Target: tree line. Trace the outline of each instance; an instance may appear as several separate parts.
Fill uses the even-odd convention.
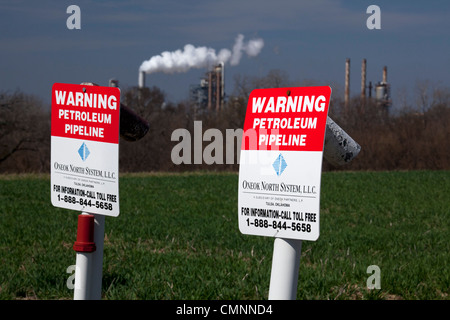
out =
[[[415,103],[397,102],[396,112],[388,111],[373,99],[354,97],[345,106],[338,89],[333,91],[329,109],[329,116],[362,146],[361,153],[349,164],[342,167],[335,167],[324,161],[322,170],[446,170],[450,169],[450,125],[450,90],[446,88],[431,88],[425,81],[415,86]],[[227,129],[243,129],[248,97],[253,89],[295,86],[320,85],[313,81],[291,82],[285,72],[273,70],[263,77],[252,77],[239,75],[234,78],[234,90],[227,98],[220,111],[208,111],[189,101],[167,102],[165,93],[157,87],[143,88],[132,87],[121,90],[121,98],[123,103],[149,122],[150,127],[146,136],[139,141],[131,142],[121,139],[119,149],[119,160],[120,172],[176,171],[202,170],[223,171],[238,171],[239,167],[237,160],[239,147],[236,140],[230,141],[223,139],[223,151],[227,150],[226,144],[233,143],[235,161],[231,164],[225,164],[225,153],[222,164],[175,164],[172,160],[172,150],[180,142],[171,136],[176,129],[184,128],[189,132],[192,139],[202,139],[202,148],[206,148],[212,141],[203,141],[203,137],[195,137],[194,123],[201,120],[202,135],[208,129],[218,129],[225,138]],[[50,172],[50,108],[35,96],[18,91],[12,93],[0,91],[0,173]]]

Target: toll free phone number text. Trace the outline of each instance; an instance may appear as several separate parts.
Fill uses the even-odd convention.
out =
[[[270,228],[277,229],[281,230],[282,229],[286,230],[289,229],[294,231],[310,233],[311,231],[311,224],[306,223],[294,222],[293,222],[289,224],[287,222],[279,221],[274,220],[270,222],[268,219],[256,218],[254,219],[246,218],[247,226],[252,226],[260,228]]]
[[[63,195],[65,196],[58,195],[58,201],[62,201],[66,203],[79,204],[86,207],[93,207],[102,209],[107,210],[113,210],[113,206],[112,203],[109,203],[105,201],[93,201],[89,199],[85,199],[81,198],[77,199],[77,197],[73,196]]]

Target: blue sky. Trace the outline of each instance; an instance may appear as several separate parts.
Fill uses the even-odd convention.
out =
[[[38,95],[45,103],[50,101],[52,84],[56,82],[75,83],[90,81],[107,86],[109,78],[117,78],[123,88],[137,85],[139,67],[143,61],[164,51],[172,51],[183,48],[185,44],[210,47],[219,50],[223,48],[231,49],[238,34],[243,34],[246,39],[263,38],[265,45],[258,57],[243,57],[238,66],[226,66],[226,92],[232,93],[235,75],[264,76],[273,68],[288,73],[290,80],[302,81],[311,80],[332,86],[334,95],[343,95],[345,59],[351,58],[351,95],[358,95],[360,91],[360,72],[362,58],[367,59],[367,81],[381,82],[383,65],[388,67],[388,81],[391,85],[394,104],[405,96],[412,100],[417,83],[426,81],[434,86],[449,87],[450,54],[450,1],[377,1],[288,0],[266,1],[262,0],[190,1],[171,0],[159,1],[0,1],[0,91],[12,92],[18,89],[26,93]],[[147,84],[160,87],[172,103],[187,98],[189,86],[197,83],[206,70],[193,69],[185,73],[169,74],[158,73],[146,75]],[[81,10],[81,30],[70,30],[66,28],[67,6],[77,4]],[[370,30],[366,27],[367,7],[374,4],[381,8],[381,30]]]

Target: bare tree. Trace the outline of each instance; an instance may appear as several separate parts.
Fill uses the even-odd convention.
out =
[[[43,110],[42,101],[31,95],[27,95],[18,91],[14,93],[0,93],[0,171],[41,171],[48,168],[50,132],[50,113]]]

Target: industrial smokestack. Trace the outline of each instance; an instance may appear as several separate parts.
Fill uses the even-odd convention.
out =
[[[221,100],[223,104],[225,97],[225,75],[224,66],[224,62],[220,62],[221,70]]]
[[[119,87],[119,81],[116,79],[110,79],[109,82],[109,86],[112,87]]]
[[[216,111],[220,110],[223,104],[224,100],[224,64],[225,63],[221,62],[215,66],[215,75],[216,85],[215,83],[216,91]]]
[[[382,81],[383,83],[387,83],[387,66],[384,66],[383,70],[383,74],[382,79],[383,79]]]
[[[345,111],[347,111],[348,106],[349,102],[350,90],[349,88],[350,84],[350,59],[348,58],[346,59],[345,70],[345,96],[344,101]]]
[[[210,111],[212,108],[212,92],[213,80],[213,76],[212,72],[208,72],[208,110]]]
[[[361,74],[361,98],[362,102],[364,102],[366,97],[366,63],[366,59],[363,59],[362,61]]]
[[[217,65],[215,69],[216,75],[215,74],[216,82],[216,111],[219,111],[221,106],[221,101],[222,93],[221,95],[222,83],[222,76],[221,67],[220,65],[221,64]]]
[[[144,71],[139,71],[138,85],[140,89],[144,88],[145,86],[145,76],[146,76]]]

